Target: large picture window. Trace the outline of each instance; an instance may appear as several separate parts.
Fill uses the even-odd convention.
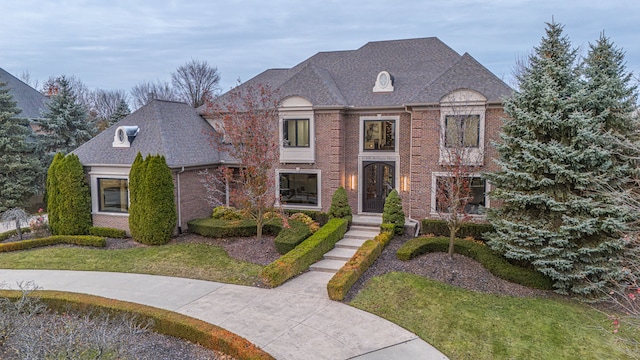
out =
[[[364,127],[362,133],[364,137],[363,141],[364,147],[364,151],[395,151],[395,135],[396,130],[395,128],[396,124],[394,120],[364,120],[363,123]]]
[[[449,192],[464,191],[469,190],[469,194],[468,198],[459,200],[464,206],[464,212],[468,214],[477,215],[484,214],[484,210],[487,206],[487,202],[486,195],[487,191],[486,186],[486,180],[479,177],[472,177],[460,178],[463,180],[458,180],[449,176],[436,176],[435,203],[435,209],[439,212],[447,212],[447,206],[453,206],[452,202],[449,198]]]
[[[128,179],[97,178],[99,198],[99,212],[128,213],[128,207],[129,203],[128,196]]]
[[[284,205],[295,205],[318,206],[318,174],[285,173],[280,173],[279,178],[280,202]]]
[[[480,115],[447,115],[445,118],[445,146],[449,148],[462,146],[463,147],[471,147],[475,148],[479,147],[480,119]]]
[[[309,119],[285,119],[283,122],[283,137],[284,147],[310,147],[309,132]]]

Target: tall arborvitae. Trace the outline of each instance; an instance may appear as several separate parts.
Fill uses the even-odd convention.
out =
[[[129,195],[130,199],[129,214],[129,227],[131,235],[134,239],[138,238],[141,231],[142,221],[142,215],[144,212],[144,206],[142,202],[144,198],[144,175],[147,162],[145,162],[141,154],[139,151],[131,167],[129,175]]]
[[[141,242],[152,245],[159,245],[168,243],[175,230],[177,221],[173,179],[171,172],[163,156],[158,155],[150,158],[146,168],[145,181],[145,198],[146,210],[143,216],[144,220],[144,232],[140,239]]]
[[[576,52],[562,33],[564,27],[553,23],[548,25],[545,36],[517,77],[519,88],[505,103],[506,120],[497,146],[501,171],[486,176],[496,186],[491,198],[502,201],[502,207],[490,211],[489,217],[496,231],[488,236],[491,247],[512,259],[528,261],[539,271],[552,278],[557,292],[586,298],[598,296],[607,279],[616,277],[619,269],[617,259],[623,247],[618,235],[627,220],[627,214],[593,190],[601,188],[620,173],[618,164],[612,161],[612,153],[603,144],[604,135],[600,121],[585,106],[584,98],[586,91],[576,64]]]
[[[133,239],[144,244],[153,245],[166,244],[171,238],[176,227],[177,218],[174,192],[173,177],[164,157],[159,155],[153,156],[148,156],[144,161],[139,153],[132,166],[129,177],[130,203],[129,225]]]
[[[65,76],[62,76],[56,80],[56,91],[47,103],[47,109],[42,113],[43,120],[39,123],[43,131],[42,140],[42,145],[46,153],[50,156],[58,152],[68,153],[92,138],[93,128],[87,119],[87,111],[76,97],[69,81]]]
[[[57,209],[59,217],[55,229],[55,234],[64,235],[87,235],[92,224],[90,191],[85,176],[82,164],[81,164],[77,155],[73,154],[69,154],[62,159],[56,172],[58,190]]]
[[[37,182],[41,177],[43,169],[35,155],[34,144],[27,142],[27,137],[32,133],[27,120],[15,117],[22,111],[17,106],[5,83],[0,82],[0,209],[0,213],[14,207],[24,207],[29,197],[36,194],[39,186]]]
[[[63,153],[57,153],[54,157],[48,169],[46,183],[46,195],[45,200],[47,204],[48,219],[52,234],[57,234],[58,232],[59,221],[61,214],[59,209],[60,195],[60,190],[58,186],[58,175],[57,177],[58,170],[64,158]]]

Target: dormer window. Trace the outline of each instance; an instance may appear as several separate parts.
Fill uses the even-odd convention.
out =
[[[112,144],[113,147],[130,147],[132,142],[138,134],[140,130],[139,130],[138,126],[121,126],[116,129],[114,136],[114,140]]]
[[[374,92],[390,92],[394,91],[393,83],[393,79],[390,74],[386,71],[382,71],[378,74],[373,91]]]

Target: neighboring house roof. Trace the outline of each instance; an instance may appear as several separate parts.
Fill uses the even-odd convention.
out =
[[[4,82],[17,103],[17,107],[22,110],[18,115],[19,118],[35,119],[41,118],[41,112],[45,109],[48,98],[35,89],[30,86],[4,70],[5,69],[0,68],[0,82]]]
[[[131,165],[139,151],[143,156],[159,154],[165,156],[168,166],[172,168],[199,166],[218,164],[222,162],[234,162],[228,156],[221,156],[214,143],[221,140],[221,136],[217,134],[204,118],[198,115],[195,109],[184,103],[159,100],[154,100],[137,110],[73,151],[77,155],[84,166],[109,165]],[[114,135],[119,126],[135,126],[139,127],[139,132],[129,147],[113,147]]]
[[[366,107],[395,107],[407,104],[423,104],[436,103],[449,92],[460,89],[469,89],[477,91],[484,95],[488,101],[500,101],[512,94],[512,89],[468,54],[460,55],[436,37],[414,39],[370,42],[358,49],[349,51],[320,52],[290,69],[274,69],[265,71],[240,86],[267,85],[278,91],[278,97],[299,96],[306,98],[315,106]],[[388,71],[393,79],[394,92],[372,92],[377,76],[382,71]],[[224,93],[217,101],[224,103],[226,97]]]

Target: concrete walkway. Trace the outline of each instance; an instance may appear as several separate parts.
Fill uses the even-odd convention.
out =
[[[384,319],[341,303],[329,300],[327,296],[326,285],[333,274],[320,272],[307,272],[275,289],[265,289],[189,279],[136,274],[49,270],[10,270],[0,269],[0,282],[15,290],[17,282],[32,281],[42,289],[68,291],[95,295],[147,305],[178,312],[220,326],[249,340],[278,359],[304,360],[327,359],[333,360],[342,359],[374,360],[447,359],[444,355],[412,333]]]

